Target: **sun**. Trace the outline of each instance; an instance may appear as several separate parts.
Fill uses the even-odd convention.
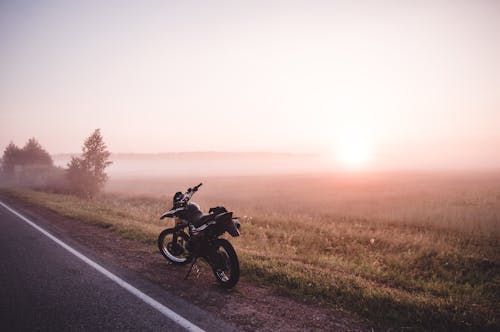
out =
[[[341,136],[338,142],[337,147],[337,159],[344,164],[348,165],[357,166],[362,165],[366,163],[371,160],[372,154],[372,148],[370,142],[362,131],[355,129],[349,129],[344,132]]]

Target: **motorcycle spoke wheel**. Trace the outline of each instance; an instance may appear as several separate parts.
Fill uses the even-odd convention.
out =
[[[179,232],[175,235],[172,229],[168,229],[161,233],[158,239],[158,246],[161,254],[169,261],[175,264],[185,264],[189,262],[191,257],[187,249],[186,250],[186,245],[189,239],[189,236],[183,232]],[[177,239],[174,241],[174,237]]]

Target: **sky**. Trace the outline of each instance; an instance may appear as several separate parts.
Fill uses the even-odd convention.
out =
[[[0,150],[11,141],[21,146],[33,135],[51,153],[78,152],[85,138],[99,127],[111,152],[254,151],[299,153],[316,153],[333,162],[375,168],[500,168],[500,1],[403,1],[311,1],[0,1]]]

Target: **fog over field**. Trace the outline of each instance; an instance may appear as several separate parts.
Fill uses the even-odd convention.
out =
[[[475,167],[461,167],[461,165],[449,166],[423,167],[407,163],[404,167],[396,164],[392,167],[380,167],[368,162],[362,165],[346,165],[336,162],[331,158],[318,154],[276,153],[258,152],[182,152],[178,153],[158,153],[154,154],[142,153],[126,153],[112,154],[110,159],[114,162],[107,168],[107,172],[111,178],[168,178],[180,176],[185,177],[229,176],[252,175],[272,175],[305,174],[340,172],[353,172],[375,171],[379,172],[396,171],[458,171],[498,171],[500,168],[488,167],[479,168]],[[73,154],[57,154],[53,156],[55,166],[66,167]]]
[[[310,154],[264,153],[239,153],[205,152],[191,153],[180,153],[140,154],[115,154],[110,157],[113,163],[107,170],[109,175],[116,178],[139,177],[152,178],[163,177],[190,176],[194,177],[215,176],[256,175],[275,174],[285,174],[319,172],[327,171],[329,166],[327,160],[318,155]],[[71,158],[71,154],[60,154],[54,156],[54,163],[58,166],[65,167]]]

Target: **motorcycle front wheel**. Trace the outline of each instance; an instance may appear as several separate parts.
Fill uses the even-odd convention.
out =
[[[162,255],[169,261],[174,264],[182,265],[187,263],[191,260],[191,256],[186,248],[187,243],[189,240],[189,235],[188,235],[182,231],[180,231],[173,229],[166,229],[159,234],[158,241],[158,247]]]
[[[218,282],[225,288],[229,289],[235,286],[239,279],[240,271],[238,258],[234,249],[230,242],[224,239],[218,239],[214,242],[211,262],[211,266],[214,274]]]

